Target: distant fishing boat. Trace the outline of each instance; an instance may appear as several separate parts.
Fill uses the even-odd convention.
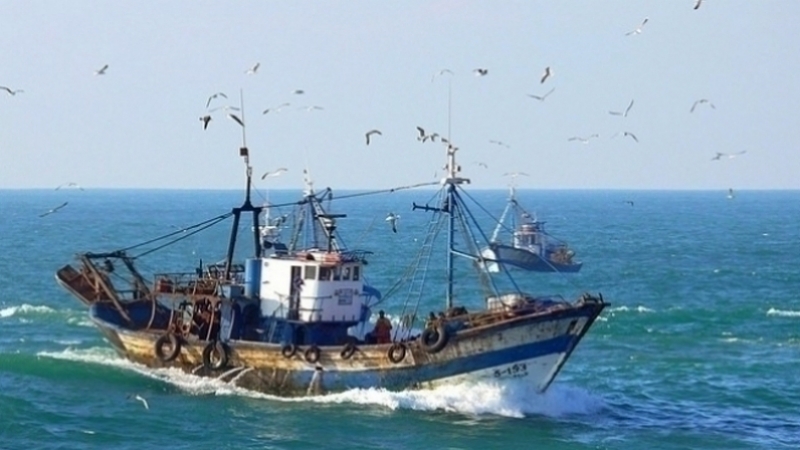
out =
[[[89,307],[89,317],[121,356],[149,367],[177,367],[187,372],[215,378],[266,393],[289,396],[319,394],[357,388],[384,388],[394,390],[434,387],[460,381],[526,379],[539,391],[546,390],[606,305],[601,296],[587,293],[570,302],[558,296],[538,296],[523,292],[508,273],[501,277],[485,272],[476,239],[476,220],[466,205],[463,187],[469,180],[459,176],[453,147],[448,147],[448,171],[434,205],[413,205],[413,209],[430,217],[428,229],[417,254],[400,280],[385,296],[366,281],[368,250],[346,248],[336,228],[347,215],[329,212],[323,205],[333,203],[331,190],[316,194],[309,183],[292,216],[291,239],[281,246],[267,238],[259,221],[264,206],[253,206],[250,200],[251,173],[246,146],[240,149],[248,169],[244,203],[227,213],[189,228],[187,233],[174,233],[118,251],[78,254],[78,268],[67,265],[56,272],[57,282]],[[233,222],[225,259],[220,264],[202,265],[188,273],[155,273],[147,278],[136,266],[150,244],[157,249],[231,217]],[[252,215],[253,254],[242,262],[233,261],[242,215]],[[447,275],[440,281],[427,271],[428,264],[441,249]],[[394,317],[404,317],[403,324],[388,323],[382,313],[370,333],[375,309],[381,304]],[[421,300],[442,296],[442,311],[425,314]],[[464,260],[472,275],[456,266],[456,259]],[[436,240],[446,230],[446,242]],[[142,248],[140,256],[131,253]]]
[[[483,249],[482,254],[488,261],[487,268],[492,271],[499,271],[500,265],[510,265],[525,270],[543,272],[562,272],[571,273],[578,272],[582,266],[582,262],[575,260],[575,253],[569,247],[567,243],[552,236],[545,229],[545,222],[537,220],[536,216],[531,214],[523,208],[516,199],[515,188],[511,187],[510,194],[504,210],[498,222],[487,247]],[[503,239],[504,235],[510,237],[504,243]]]

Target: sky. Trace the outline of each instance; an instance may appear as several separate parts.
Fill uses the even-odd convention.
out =
[[[511,182],[508,172],[525,172],[514,181],[522,189],[800,189],[800,82],[799,1],[706,0],[695,10],[695,0],[595,0],[265,1],[115,1],[5,0],[0,18],[0,86],[24,90],[12,96],[0,89],[0,188],[52,188],[72,181],[86,188],[236,189],[243,186],[242,128],[226,114],[244,115],[246,141],[257,188],[301,189],[305,167],[316,185],[342,189],[381,189],[432,181],[443,175],[446,144],[417,141],[417,126],[450,138],[464,177],[472,179],[472,188],[503,188]],[[287,172],[261,180],[261,174],[284,167]],[[627,116],[612,115],[608,111],[624,111],[634,101]],[[366,145],[365,132],[380,130]],[[199,117],[212,116],[205,131]],[[569,138],[596,135],[586,143]],[[212,108],[244,105],[240,111]],[[699,98],[710,101],[689,110]],[[551,77],[539,82],[547,66]],[[528,96],[548,94],[543,102]],[[107,64],[104,75],[94,72]],[[258,63],[255,73],[245,72]]]

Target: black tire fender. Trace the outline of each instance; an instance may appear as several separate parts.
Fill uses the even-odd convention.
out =
[[[289,343],[291,344],[287,344],[282,347],[281,352],[282,356],[286,358],[291,358],[296,354],[297,350],[297,346],[293,344]]]
[[[444,349],[448,342],[449,338],[446,327],[441,322],[427,327],[422,333],[420,337],[420,343],[422,348],[429,353],[437,353]]]
[[[170,333],[160,336],[155,343],[155,354],[158,359],[163,362],[168,362],[174,360],[179,355],[181,347],[180,342],[175,334]],[[165,351],[165,345],[168,345],[169,351]]]
[[[401,343],[395,343],[388,349],[387,356],[391,362],[396,364],[402,362],[406,355],[406,346]]]
[[[350,359],[355,353],[357,349],[355,344],[351,342],[347,342],[344,346],[340,353],[340,357],[345,360]]]
[[[304,355],[305,360],[310,363],[315,363],[319,361],[320,357],[320,349],[316,345],[312,345],[305,350]]]
[[[208,342],[203,351],[203,364],[206,369],[215,370],[219,370],[225,368],[227,365],[229,357],[227,347],[219,341]],[[211,359],[213,355],[215,358]]]

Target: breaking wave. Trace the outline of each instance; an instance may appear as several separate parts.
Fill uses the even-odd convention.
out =
[[[800,317],[800,311],[788,310],[781,310],[773,308],[770,308],[766,314],[771,316],[792,317]]]
[[[348,404],[381,406],[393,410],[443,411],[472,415],[494,415],[506,417],[520,418],[531,415],[541,415],[553,417],[594,414],[604,409],[606,405],[603,400],[583,389],[569,386],[555,385],[543,394],[538,393],[531,385],[520,380],[511,380],[504,384],[488,382],[455,384],[428,390],[412,390],[396,392],[378,388],[353,389],[339,393],[317,396],[290,398],[279,397],[249,390],[221,380],[188,374],[179,369],[171,368],[152,369],[126,360],[118,356],[110,349],[91,348],[87,349],[68,349],[57,352],[39,352],[37,356],[98,364],[131,370],[150,378],[168,383],[191,395],[208,395],[239,396],[291,403]]]
[[[41,305],[35,305],[23,304],[21,305],[13,306],[0,309],[0,318],[7,318],[15,315],[48,314],[57,312],[52,308]]]
[[[642,306],[630,307],[622,305],[622,306],[607,308],[609,312],[628,312],[633,311],[641,313],[651,313],[656,311],[653,309]]]

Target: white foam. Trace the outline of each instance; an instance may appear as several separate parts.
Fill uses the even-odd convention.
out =
[[[788,310],[781,310],[773,308],[771,308],[767,311],[766,315],[770,315],[785,317],[800,317],[800,311]]]
[[[58,352],[39,352],[38,356],[100,364],[132,370],[145,376],[169,383],[192,395],[231,395],[285,402],[308,402],[326,404],[346,404],[382,406],[394,410],[400,409],[455,412],[472,415],[496,415],[516,418],[532,415],[560,416],[578,414],[594,414],[605,406],[601,399],[582,389],[568,386],[556,385],[543,394],[539,394],[532,385],[521,380],[509,380],[506,384],[488,383],[467,383],[451,385],[429,390],[414,390],[395,392],[376,388],[348,390],[344,392],[319,396],[288,398],[274,396],[248,390],[217,379],[192,375],[175,368],[152,369],[126,360],[118,356],[111,349],[92,348],[79,350],[69,349]]]
[[[2,309],[0,309],[0,318],[5,318],[13,316],[17,314],[49,313],[53,313],[57,311],[47,306],[39,305],[35,305],[23,304],[21,305],[13,306]]]
[[[645,307],[640,305],[635,307],[629,307],[624,305],[622,306],[608,308],[608,312],[624,312],[635,311],[641,313],[651,313],[656,311],[650,308]]]

